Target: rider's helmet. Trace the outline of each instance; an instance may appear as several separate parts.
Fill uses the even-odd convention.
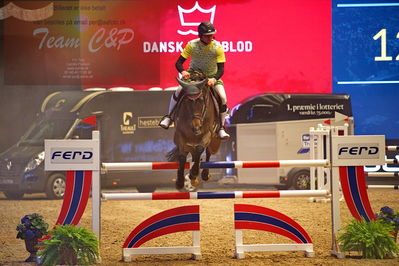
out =
[[[201,22],[198,27],[198,34],[201,35],[212,35],[216,33],[216,29],[215,29],[213,24],[211,22],[207,21],[203,22]]]

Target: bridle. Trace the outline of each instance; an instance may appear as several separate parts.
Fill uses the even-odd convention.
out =
[[[195,128],[193,127],[192,129],[195,134],[199,133],[201,131],[208,107],[207,104],[209,97],[209,93],[203,93],[203,89],[204,90],[208,88],[202,88],[198,94],[192,95],[187,95],[187,97],[190,101],[195,102],[200,99],[203,98],[203,104],[200,113],[193,113],[192,118],[192,120],[197,119],[200,121],[200,127]]]

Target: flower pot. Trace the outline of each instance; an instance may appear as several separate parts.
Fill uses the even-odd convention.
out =
[[[25,246],[26,250],[30,253],[30,256],[24,261],[27,262],[35,262],[37,261],[37,257],[36,254],[38,250],[39,249],[35,246],[38,244],[38,239],[36,238],[32,238],[34,239],[25,239]]]

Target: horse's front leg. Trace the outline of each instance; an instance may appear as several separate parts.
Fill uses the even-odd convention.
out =
[[[209,170],[208,168],[204,168],[201,173],[201,176],[202,180],[207,181],[210,179]],[[206,162],[209,162],[211,155],[210,150],[209,152],[209,148],[207,148],[206,151]]]
[[[179,163],[179,167],[177,173],[177,178],[176,183],[175,185],[177,190],[182,190],[184,186],[185,177],[184,176],[185,167],[187,155],[189,153],[180,153],[178,157]]]
[[[192,157],[193,165],[190,170],[190,174],[189,177],[193,186],[198,186],[199,182],[197,179],[198,175],[199,175],[200,165],[200,157],[204,150],[204,147],[202,146],[196,146],[194,150],[191,154],[192,154]]]

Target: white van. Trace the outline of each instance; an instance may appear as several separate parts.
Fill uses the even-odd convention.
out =
[[[350,97],[344,94],[265,94],[248,99],[242,104],[236,106],[232,111],[229,122],[228,131],[232,136],[227,144],[223,148],[227,160],[247,161],[252,160],[300,160],[310,159],[309,144],[310,140],[309,133],[310,127],[315,127],[319,124],[326,125],[330,124],[338,126],[345,123],[349,124],[348,134],[353,134],[353,121]],[[222,180],[231,183],[275,186],[281,189],[288,188],[292,186],[296,189],[308,189],[310,182],[310,173],[309,168],[303,167],[285,168],[226,169],[226,177]],[[348,118],[338,122],[335,115]]]

